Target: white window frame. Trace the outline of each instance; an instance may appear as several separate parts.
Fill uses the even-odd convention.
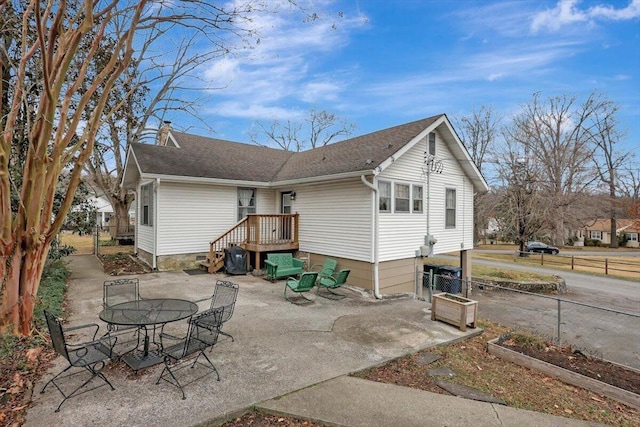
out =
[[[424,211],[424,189],[423,185],[412,184],[411,191],[411,209],[412,213],[417,213],[422,214]],[[415,190],[420,189],[420,193],[421,193],[419,198],[416,197]],[[420,202],[419,204],[420,208],[416,210],[416,202]]]
[[[378,183],[378,206],[379,212],[388,213],[392,212],[393,189],[393,185],[391,181],[381,180]],[[382,186],[388,186],[388,196],[383,196]],[[386,209],[382,209],[382,205],[383,199],[388,199],[388,205]]]
[[[400,182],[394,182],[393,186],[394,192],[393,190],[393,195],[394,213],[398,213],[405,214],[411,213],[411,185],[406,183]],[[398,196],[399,192],[397,187],[401,186],[406,188],[406,192],[407,198],[399,198]],[[406,201],[406,210],[402,210],[398,209],[398,200]]]
[[[638,233],[625,233],[625,236],[627,240],[632,241],[638,241]]]
[[[154,191],[154,184],[155,183],[151,182],[146,184],[141,185],[140,190],[140,225],[152,227],[154,222],[153,219]]]
[[[601,231],[594,230],[590,231],[590,238],[593,240],[602,240],[602,231]]]
[[[455,188],[451,188],[447,187],[445,190],[445,228],[452,229],[456,228],[457,218],[457,192]],[[449,206],[450,197],[448,196],[452,193],[453,195],[453,207]],[[451,212],[453,212],[452,224],[450,223],[449,218]]]
[[[237,187],[237,220],[240,221],[248,215],[246,214],[256,213],[256,195],[257,193],[256,188],[242,187]],[[251,197],[247,200],[245,192],[248,191],[252,191]],[[249,204],[247,206],[243,205],[247,203]]]

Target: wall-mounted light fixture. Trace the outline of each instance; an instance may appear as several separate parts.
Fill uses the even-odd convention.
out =
[[[294,191],[293,190],[290,194],[290,198],[293,202],[295,200],[296,196],[296,192]]]

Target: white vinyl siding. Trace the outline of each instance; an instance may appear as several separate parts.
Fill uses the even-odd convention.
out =
[[[158,248],[157,255],[165,255],[204,252],[209,251],[209,243],[233,226],[236,222],[237,208],[237,188],[233,187],[193,184],[161,182],[160,190],[158,196]]]
[[[154,227],[152,226],[138,226],[136,232],[136,247],[141,249],[149,253],[154,253]],[[139,214],[137,215],[139,219],[139,225],[142,221],[142,197],[141,197],[143,185],[138,186],[138,193],[139,197],[136,199],[137,207]],[[149,185],[153,186],[153,182]]]
[[[458,162],[441,139],[440,135],[436,133],[436,160],[442,161],[442,173],[430,172],[427,185],[427,176],[425,172],[425,151],[428,151],[428,137],[418,143],[403,155],[398,158],[378,176],[378,184],[382,181],[410,183],[423,186],[424,204],[422,214],[414,212],[410,215],[381,214],[379,217],[380,261],[415,257],[415,252],[424,242],[424,237],[428,232],[438,239],[433,252],[437,254],[473,248],[473,187],[466,177]],[[457,189],[456,228],[445,228],[445,188],[453,188]]]
[[[364,261],[370,261],[372,254],[371,234],[372,230],[372,199],[371,190],[358,179],[346,181],[296,187],[296,198],[293,204],[293,211],[299,213],[300,227],[300,251]]]

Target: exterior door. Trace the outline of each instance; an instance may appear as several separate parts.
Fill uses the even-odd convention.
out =
[[[280,223],[280,239],[285,240],[290,240],[292,237],[292,222],[290,217],[282,217]],[[281,192],[281,214],[292,214],[292,201],[291,192]]]

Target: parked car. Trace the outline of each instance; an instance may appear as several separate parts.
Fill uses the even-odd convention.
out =
[[[541,242],[530,242],[526,247],[526,252],[537,253],[545,253],[554,255],[559,253],[559,248],[545,244]]]

